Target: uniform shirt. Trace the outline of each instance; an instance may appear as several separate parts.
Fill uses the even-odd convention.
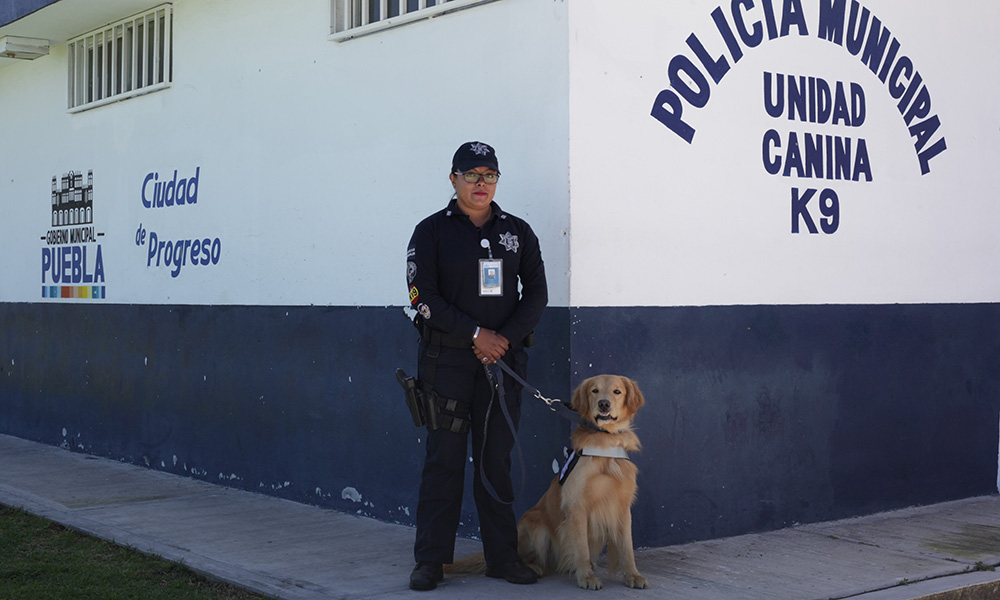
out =
[[[494,202],[490,219],[480,228],[476,227],[468,216],[461,211],[454,198],[446,208],[426,218],[417,225],[410,240],[407,253],[407,276],[411,304],[431,327],[470,342],[477,326],[493,330],[504,336],[513,347],[518,347],[536,325],[547,303],[547,289],[539,242],[528,223],[513,215],[506,213]],[[491,250],[493,259],[502,259],[502,296],[480,296],[480,259],[489,258]],[[482,247],[483,239],[489,241],[489,249]]]

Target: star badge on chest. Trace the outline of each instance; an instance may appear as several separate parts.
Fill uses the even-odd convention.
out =
[[[504,246],[508,251],[516,253],[519,246],[518,237],[508,232],[500,235],[500,244]]]

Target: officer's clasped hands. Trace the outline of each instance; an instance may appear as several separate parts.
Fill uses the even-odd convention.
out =
[[[506,352],[510,346],[509,341],[503,336],[489,329],[481,328],[479,335],[475,338],[473,346],[475,354],[483,364],[491,364],[497,362]]]

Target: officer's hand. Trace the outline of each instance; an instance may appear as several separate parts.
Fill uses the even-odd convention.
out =
[[[480,332],[474,342],[474,350],[477,357],[484,364],[490,364],[494,363],[502,357],[509,348],[509,341],[503,336],[489,329],[480,328]]]

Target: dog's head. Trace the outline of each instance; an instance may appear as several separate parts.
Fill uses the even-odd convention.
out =
[[[589,421],[601,428],[613,432],[628,429],[635,414],[644,403],[644,398],[636,382],[626,377],[617,375],[599,375],[586,379],[574,392],[571,407]]]

